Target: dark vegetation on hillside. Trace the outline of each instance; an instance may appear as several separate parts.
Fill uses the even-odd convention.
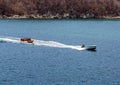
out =
[[[0,16],[7,16],[20,15],[20,16],[27,15],[37,15],[48,16],[52,16],[67,17],[72,18],[89,17],[95,17],[112,16],[120,16],[120,0],[0,0]]]

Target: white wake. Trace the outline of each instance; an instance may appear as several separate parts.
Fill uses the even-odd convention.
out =
[[[31,44],[30,45],[42,46],[46,46],[60,48],[66,48],[78,50],[85,50],[85,48],[81,48],[81,46],[77,46],[76,44],[76,46],[72,45],[67,45],[59,42],[51,41],[37,40],[34,39],[34,42]],[[0,37],[0,42],[4,42],[17,43],[22,43],[24,42],[20,42],[20,38],[8,37]],[[26,42],[23,44],[28,44],[30,43],[26,43]]]

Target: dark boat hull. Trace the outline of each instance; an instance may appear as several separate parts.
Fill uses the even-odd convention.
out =
[[[96,50],[96,46],[94,45],[90,46],[87,46],[86,49],[87,50],[95,51]]]

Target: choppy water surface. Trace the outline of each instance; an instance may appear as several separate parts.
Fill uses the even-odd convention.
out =
[[[120,65],[119,67],[120,59],[120,20],[0,20],[0,85],[119,85],[120,83]],[[22,37],[32,37],[30,38],[36,39],[35,45],[32,45],[19,43],[19,40],[16,39]],[[95,52],[88,51],[80,49],[78,51],[78,47],[80,44],[91,45],[97,45],[97,51]],[[1,39],[5,41],[5,40],[8,42],[5,42],[1,41]]]

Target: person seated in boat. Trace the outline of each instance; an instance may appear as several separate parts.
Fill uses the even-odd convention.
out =
[[[26,41],[31,40],[31,38],[21,38],[21,41]]]
[[[83,44],[80,45],[82,48],[86,46]]]

